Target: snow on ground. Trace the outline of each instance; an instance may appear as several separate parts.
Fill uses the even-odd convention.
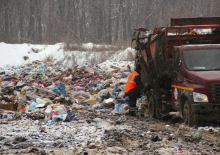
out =
[[[101,63],[107,60],[111,60],[115,61],[120,60],[125,60],[132,59],[135,55],[134,49],[128,48],[125,50],[117,51],[113,51],[99,52],[91,51],[94,45],[93,43],[88,43],[83,45],[83,47],[87,47],[88,51],[64,51],[63,49],[63,45],[62,43],[58,43],[54,45],[44,45],[22,44],[8,44],[1,42],[0,45],[0,67],[4,67],[8,65],[12,66],[16,66],[23,65],[27,63],[30,63],[36,60],[43,61],[48,61],[48,59],[57,64],[59,63],[63,65],[65,65],[65,67],[70,67],[74,65],[82,65],[86,63],[86,62],[95,63]],[[25,62],[24,58],[25,56],[29,58]],[[96,46],[100,47],[103,45],[96,45]]]

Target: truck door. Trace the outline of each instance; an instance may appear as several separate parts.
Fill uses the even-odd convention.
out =
[[[171,81],[172,95],[172,107],[177,110],[179,110],[180,106],[180,97],[183,90],[182,88],[184,77],[184,72],[182,62],[180,55],[178,51],[175,51],[174,56],[174,70],[176,73],[176,78],[175,78]]]

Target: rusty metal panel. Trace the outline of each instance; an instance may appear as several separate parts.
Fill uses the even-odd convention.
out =
[[[198,18],[171,18],[171,26],[178,26],[193,25],[220,25],[220,17],[200,17]]]

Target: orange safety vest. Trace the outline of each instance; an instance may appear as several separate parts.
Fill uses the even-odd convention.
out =
[[[125,90],[125,93],[127,93],[132,89],[136,87],[136,82],[134,81],[135,77],[135,76],[140,75],[135,71],[133,71],[128,77],[128,79]]]

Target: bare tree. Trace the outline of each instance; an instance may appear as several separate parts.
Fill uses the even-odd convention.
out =
[[[220,0],[153,0],[142,0],[140,1],[126,0],[51,0],[0,0],[0,18],[1,22],[0,27],[0,42],[15,43],[54,43],[61,42],[65,40],[83,43],[84,42],[103,43],[101,42],[110,43],[115,42],[119,40],[130,41],[130,37],[134,28],[143,27],[149,28],[158,27],[162,27],[170,25],[170,18],[197,17],[207,17],[220,16],[220,12],[219,8],[220,4]]]

